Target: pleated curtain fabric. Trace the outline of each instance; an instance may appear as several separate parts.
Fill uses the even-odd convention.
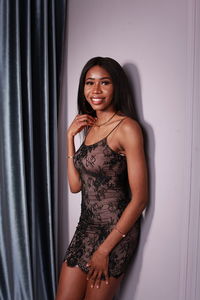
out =
[[[57,205],[57,124],[60,73],[66,9],[66,0],[0,0],[0,300],[49,300],[54,299],[56,286],[56,239]]]

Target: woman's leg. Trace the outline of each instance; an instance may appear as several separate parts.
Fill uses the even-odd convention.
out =
[[[101,282],[101,284],[99,288],[98,289],[95,285],[92,289],[91,286],[92,282],[90,281],[88,281],[86,293],[84,300],[112,300],[118,289],[122,280],[123,276],[122,274],[122,276],[116,279],[117,278],[110,277],[108,286],[103,279]]]
[[[56,299],[54,300],[80,300],[84,299],[84,297],[87,285],[87,280],[86,278],[87,274],[82,271],[79,267],[71,267],[67,266],[66,262],[63,262],[61,270],[60,275],[57,291]]]

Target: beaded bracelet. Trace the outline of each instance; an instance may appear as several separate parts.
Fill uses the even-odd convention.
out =
[[[123,233],[115,226],[114,229],[123,236],[121,237],[123,238],[127,235]]]

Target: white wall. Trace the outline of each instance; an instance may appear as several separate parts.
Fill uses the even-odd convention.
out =
[[[199,72],[199,38],[195,30],[199,24],[199,0],[111,0],[107,1],[83,0],[68,0],[68,20],[67,43],[62,103],[60,109],[60,198],[60,229],[59,260],[61,260],[68,243],[74,232],[80,212],[80,195],[67,194],[66,186],[65,153],[65,132],[67,119],[69,124],[76,114],[76,102],[78,81],[82,67],[89,58],[96,56],[109,56],[117,60],[126,70],[136,91],[138,108],[141,121],[147,136],[147,146],[150,171],[150,206],[144,221],[141,240],[136,260],[129,273],[121,290],[119,299],[130,300],[197,300],[200,296],[199,284],[200,276],[197,265],[200,242],[198,238],[199,214],[199,181],[193,178],[198,178],[199,172],[197,166],[200,162],[198,148],[200,144],[197,133],[199,124],[198,103],[199,90],[198,86]]]

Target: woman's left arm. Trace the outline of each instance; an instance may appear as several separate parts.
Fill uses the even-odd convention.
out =
[[[138,218],[146,207],[148,202],[148,182],[147,167],[144,150],[144,145],[142,132],[141,128],[137,122],[132,120],[128,119],[121,129],[119,139],[120,137],[120,142],[125,152],[127,161],[128,175],[129,184],[131,191],[132,196],[131,200],[124,211],[116,225],[117,229],[124,234],[128,233]],[[122,236],[115,230],[113,230],[101,246],[102,250],[110,252],[119,241]]]
[[[101,262],[99,261],[104,261],[103,265],[105,266],[109,254],[122,238],[122,234],[127,234],[141,214],[147,205],[148,201],[148,182],[147,167],[144,150],[144,145],[142,132],[141,128],[137,122],[129,118],[124,120],[120,129],[117,134],[121,146],[124,150],[127,160],[128,178],[132,196],[131,200],[125,209],[121,216],[116,225],[117,230],[113,229],[107,237],[94,254],[91,260],[91,265],[95,267],[96,272],[94,273],[99,274],[98,270],[101,269],[100,273],[106,273],[108,271],[103,271],[100,266]],[[89,278],[95,277],[93,276],[89,274]],[[102,259],[98,258],[102,257]]]

